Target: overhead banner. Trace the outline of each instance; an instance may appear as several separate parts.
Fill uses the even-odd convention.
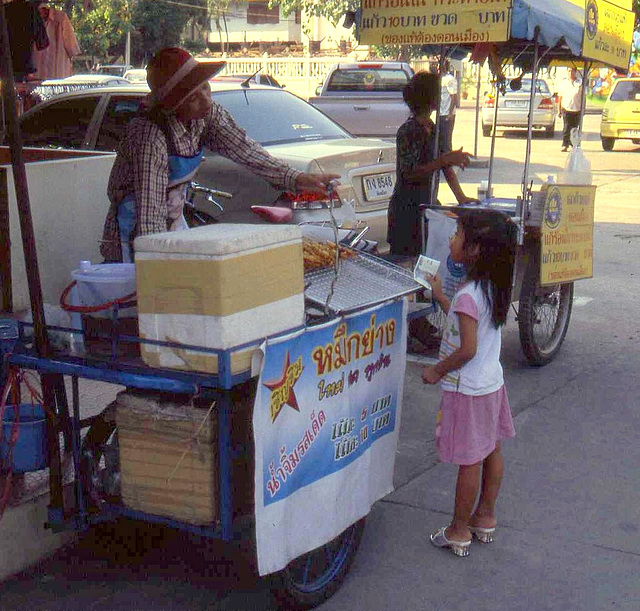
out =
[[[549,187],[545,204],[542,225],[540,279],[540,285],[559,284],[593,276],[593,247],[595,186],[579,186],[558,185]]]
[[[470,44],[482,42],[500,42],[509,40],[512,0],[463,0],[455,3],[448,0],[361,0],[362,14],[359,30],[359,40],[361,44],[388,45]]]
[[[392,491],[394,464],[399,430],[406,355],[406,300],[401,300],[266,343],[254,410],[253,425],[255,448],[255,518],[258,568],[261,575],[281,570],[292,560],[330,541],[369,512],[372,504]]]
[[[619,2],[615,3],[604,0],[587,0],[585,7],[585,21],[582,56],[626,71],[629,66],[635,19],[634,12],[621,7]]]

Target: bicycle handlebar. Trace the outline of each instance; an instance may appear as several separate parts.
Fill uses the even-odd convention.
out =
[[[204,186],[197,182],[193,181],[189,183],[189,187],[193,192],[200,193],[205,193],[214,197],[221,197],[227,199],[231,199],[233,196],[233,194],[223,191]]]

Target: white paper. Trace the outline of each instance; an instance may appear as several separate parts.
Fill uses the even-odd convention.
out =
[[[431,288],[430,284],[427,280],[427,275],[434,276],[437,272],[441,261],[420,255],[416,263],[414,270],[414,280],[426,288]]]

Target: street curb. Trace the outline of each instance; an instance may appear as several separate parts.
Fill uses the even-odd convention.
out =
[[[0,525],[0,582],[43,560],[61,548],[73,542],[76,538],[75,533],[68,532],[62,533],[54,533],[50,530],[45,528],[49,496],[45,494],[16,506],[8,508],[4,514]]]

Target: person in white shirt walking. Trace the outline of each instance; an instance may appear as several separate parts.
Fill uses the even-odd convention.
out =
[[[578,128],[579,124],[582,104],[582,81],[579,77],[577,68],[570,68],[569,76],[563,83],[560,91],[559,110],[559,115],[562,115],[564,123],[562,147],[562,152],[567,152],[572,145],[570,138],[572,129]]]
[[[450,65],[447,60],[443,67],[443,74],[441,82],[440,121],[440,130],[439,134],[440,152],[445,153],[452,151],[452,137],[455,121],[455,114],[458,103],[458,86],[456,77],[452,73]]]

